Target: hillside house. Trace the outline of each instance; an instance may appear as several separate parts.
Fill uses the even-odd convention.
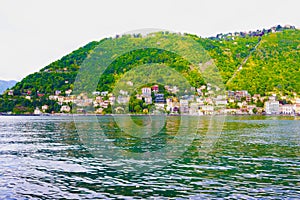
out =
[[[69,113],[71,110],[70,106],[66,105],[63,105],[60,110],[62,112],[64,112]]]
[[[9,96],[13,96],[14,95],[14,91],[13,90],[9,90],[8,93]]]
[[[155,92],[159,92],[159,86],[157,85],[153,85],[152,87],[152,91]]]
[[[56,90],[55,93],[56,97],[57,96],[61,94],[61,91],[60,90]]]
[[[151,88],[149,87],[146,87],[142,88],[142,94],[144,97],[148,97],[151,96]]]

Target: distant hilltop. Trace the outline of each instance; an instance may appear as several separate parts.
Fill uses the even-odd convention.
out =
[[[295,30],[296,28],[295,26],[289,25],[282,26],[280,25],[276,25],[278,26],[274,26],[268,29],[267,29],[252,31],[237,32],[224,34],[221,33],[216,35],[215,37],[209,37],[209,39],[215,39],[213,40],[224,39],[229,39],[232,37],[248,37],[246,36],[255,37],[262,36],[269,33],[273,33],[280,32],[284,30],[288,30],[291,29]]]

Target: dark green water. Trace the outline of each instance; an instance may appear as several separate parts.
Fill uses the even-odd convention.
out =
[[[180,124],[180,117],[159,118],[135,117],[134,122],[140,126],[149,127],[145,129],[130,130],[131,125],[122,124],[122,128],[114,122],[113,117],[98,117],[99,122],[92,117],[75,117],[75,123],[72,117],[0,117],[0,199],[143,199],[147,198],[158,199],[262,199],[300,199],[300,123],[299,118],[291,117],[231,117],[226,117],[222,131],[217,133],[217,128],[209,125],[209,118],[188,117],[187,124]],[[197,133],[193,134],[195,122],[199,125]],[[99,130],[103,130],[102,136],[97,138]],[[160,132],[148,133],[148,130],[160,130]],[[182,131],[186,134],[180,134],[178,130]],[[144,131],[148,134],[140,136]]]

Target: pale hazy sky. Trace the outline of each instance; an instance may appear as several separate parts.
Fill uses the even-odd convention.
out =
[[[267,28],[279,24],[283,25],[290,24],[300,28],[300,0],[294,0],[200,0],[104,0],[42,0],[0,0],[0,79],[8,80],[12,79],[19,80],[67,54],[91,41],[138,29],[149,28],[165,29],[178,32],[187,32],[203,36],[213,36],[217,34],[238,31],[246,31]]]

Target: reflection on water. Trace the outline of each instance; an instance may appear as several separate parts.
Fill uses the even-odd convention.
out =
[[[292,117],[248,117],[227,117],[222,133],[214,133],[215,128],[209,125],[210,120],[204,118],[196,119],[190,118],[186,122],[199,124],[193,129],[180,129],[181,119],[177,117],[167,117],[159,133],[155,132],[145,137],[137,134],[124,131],[116,123],[112,117],[101,117],[95,120],[89,117],[78,117],[75,124],[72,118],[62,117],[0,117],[0,199],[48,198],[52,199],[63,198],[68,199],[139,198],[147,198],[151,197],[162,198],[220,198],[247,199],[252,197],[261,198],[300,198],[300,160],[299,147],[300,121]],[[139,155],[146,152],[157,152],[171,144],[178,148],[182,146],[182,139],[190,142],[182,154],[163,168],[157,165],[151,165],[150,170],[142,173],[134,173],[130,167],[123,166],[121,171],[117,167],[122,164],[120,159],[113,163],[107,155],[94,154],[105,147],[110,153],[115,149],[121,149],[125,157],[134,153]],[[155,123],[155,118],[135,117],[133,121],[140,126]],[[98,129],[103,131],[105,138],[100,142],[99,137],[81,134],[83,129],[88,133],[96,133]],[[188,130],[185,135],[178,135],[178,130]],[[211,128],[210,140],[206,140],[208,128]],[[203,157],[203,147],[211,147]],[[87,145],[87,139],[98,139],[90,142],[91,146]],[[152,157],[150,161],[160,160],[161,158]],[[159,128],[162,124],[157,122]],[[189,141],[190,136],[193,140]]]

